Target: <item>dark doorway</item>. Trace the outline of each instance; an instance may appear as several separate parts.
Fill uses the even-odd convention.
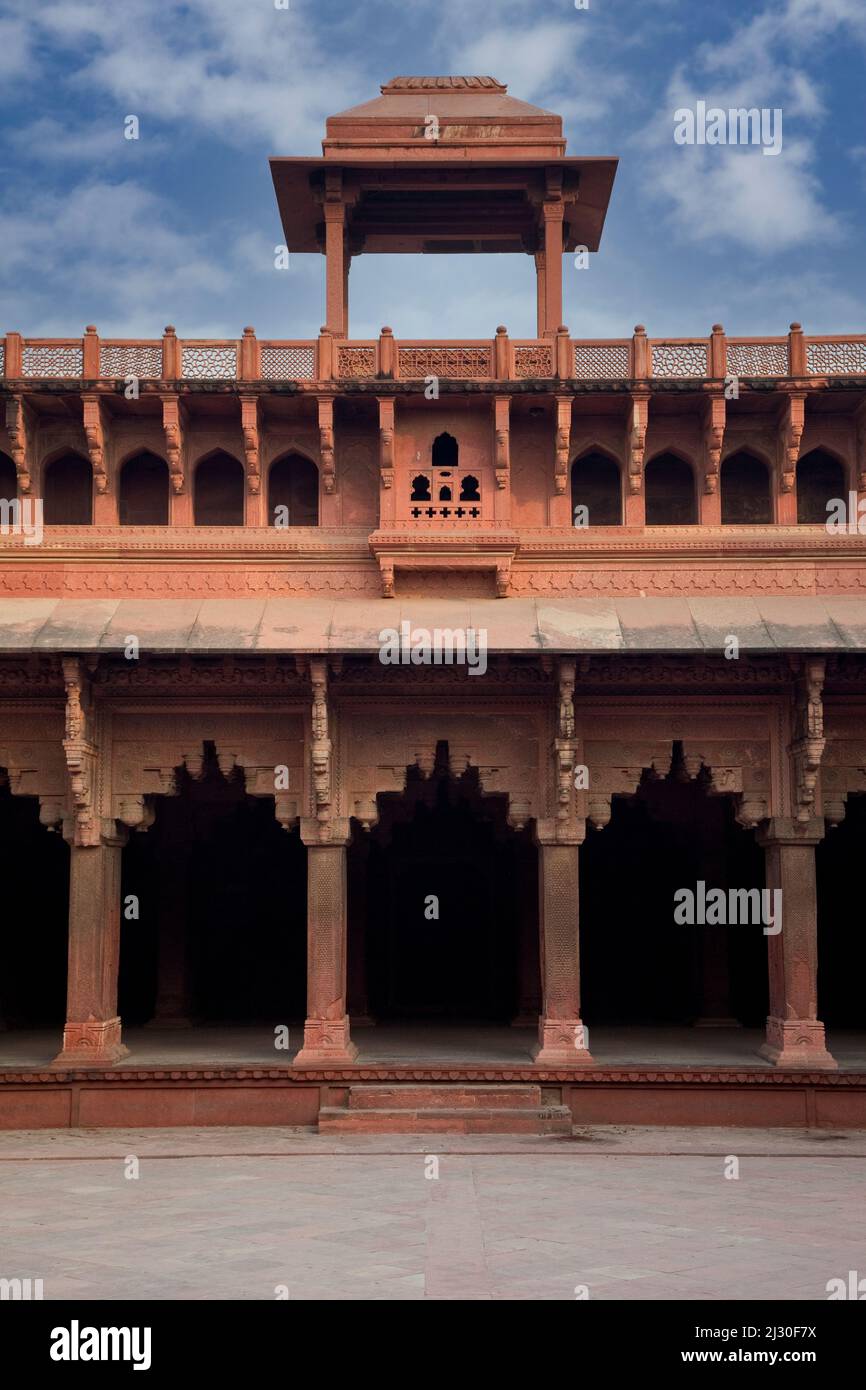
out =
[[[223,451],[218,451],[199,461],[194,474],[194,520],[196,525],[207,526],[242,526],[244,522],[244,470],[239,461]]]
[[[46,465],[43,484],[44,498],[44,521],[46,525],[90,525],[92,520],[92,470],[89,461],[74,453],[67,453]]]
[[[268,516],[269,524],[276,527],[317,526],[319,522],[318,509],[319,477],[315,464],[306,457],[296,454],[292,454],[275,461],[271,466],[268,483]]]
[[[572,519],[575,525],[602,526],[620,525],[622,517],[620,470],[615,461],[607,456],[597,452],[591,452],[574,461],[571,469]],[[583,513],[577,514],[580,507],[586,508],[587,521],[582,520]]]
[[[157,797],[155,824],[145,833],[131,835],[123,854],[120,993],[120,1014],[128,1024],[159,1020],[166,1026],[192,1021],[294,1023],[304,1018],[306,987],[306,854],[297,831],[287,833],[275,820],[273,799],[246,796],[242,772],[222,777],[212,746],[207,746],[203,775],[197,780],[180,768],[177,797]],[[138,899],[139,919],[126,916],[130,894]]]
[[[582,1012],[587,1023],[675,1025],[728,1018],[749,1026],[762,1026],[768,1012],[767,941],[760,925],[717,926],[679,925],[674,921],[675,892],[703,880],[708,888],[761,888],[764,883],[764,857],[752,833],[736,824],[730,797],[708,795],[703,772],[692,782],[685,777],[675,755],[672,771],[666,778],[644,777],[634,797],[614,797],[611,823],[601,831],[590,829],[580,852],[580,927]]]
[[[522,929],[537,939],[537,857],[529,831],[516,832],[507,824],[507,797],[483,795],[473,769],[456,779],[448,774],[447,749],[440,744],[434,771],[429,778],[410,768],[405,795],[380,796],[380,819],[365,853],[358,828],[349,858],[364,853],[365,931],[350,943],[350,952],[363,951],[369,1013],[380,1019],[509,1022],[517,1014],[522,995],[520,972]],[[349,976],[358,979],[357,962],[350,959]]]
[[[844,820],[837,826],[828,828],[827,833],[816,849],[818,939],[818,1016],[828,1028],[866,1029],[866,997],[863,990],[866,979],[866,934],[861,906],[863,850],[866,845],[866,795],[848,795]]]
[[[121,472],[119,494],[119,517],[121,525],[169,525],[169,471],[166,462],[154,454],[144,451],[125,461]]]
[[[0,770],[0,873],[3,885],[2,942],[2,968],[0,972],[0,1026],[12,1028],[62,1027],[65,1019],[67,965],[69,849],[62,836],[39,824],[39,798],[12,795]]]
[[[645,473],[646,526],[683,525],[694,524],[698,521],[694,474],[690,465],[676,455],[666,453],[653,458],[647,463]]]
[[[769,524],[772,520],[772,507],[769,471],[761,460],[745,451],[741,451],[723,460],[721,467],[721,524]]]
[[[823,450],[817,448],[798,461],[796,473],[797,505],[797,524],[825,525],[831,513],[828,503],[841,500],[847,505],[847,496],[844,467],[837,459]]]

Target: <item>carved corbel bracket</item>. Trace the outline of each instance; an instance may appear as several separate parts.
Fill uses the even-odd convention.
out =
[[[567,491],[572,418],[572,399],[568,397],[557,397],[556,406],[555,465],[555,490],[559,495]]]
[[[108,490],[108,476],[106,464],[105,414],[101,396],[96,395],[82,395],[84,434],[98,494],[106,494]]]
[[[553,749],[555,775],[556,801],[555,819],[561,823],[573,821],[576,814],[576,803],[574,782],[577,748],[574,702],[576,675],[576,659],[564,658],[558,661],[556,734]]]
[[[329,826],[332,810],[332,762],[333,750],[329,730],[328,686],[327,660],[323,657],[313,657],[310,663],[310,675],[313,697],[311,727],[311,777],[314,814],[320,829],[320,838],[324,841],[330,839]]]
[[[805,393],[795,392],[787,396],[779,426],[778,437],[780,488],[783,493],[789,493],[794,490],[796,479],[796,471],[805,420]]]
[[[811,657],[806,659],[798,676],[796,690],[795,736],[790,747],[794,773],[796,810],[795,817],[800,824],[806,824],[813,818],[817,781],[825,745],[822,695],[827,661],[822,657]]]
[[[260,447],[260,405],[258,396],[241,396],[241,422],[246,469],[247,487],[250,495],[259,495],[261,490]]]
[[[383,489],[391,489],[394,484],[394,472],[395,454],[394,450],[395,432],[395,401],[389,398],[379,398],[379,458],[380,480]]]
[[[496,397],[494,401],[495,467],[496,486],[501,490],[507,487],[510,470],[510,397]]]
[[[726,422],[726,401],[723,394],[709,396],[707,400],[703,435],[704,455],[704,493],[709,494],[717,493],[719,484],[720,468]]]
[[[73,843],[80,846],[92,846],[100,843],[105,828],[101,814],[99,776],[99,746],[96,713],[90,678],[81,657],[62,657],[62,666],[66,695],[64,750],[68,773],[73,815],[71,830]]]
[[[186,421],[185,412],[179,397],[175,395],[170,395],[163,398],[163,426],[170,477],[173,492],[178,495],[185,492],[185,429]]]
[[[630,493],[637,495],[642,491],[649,407],[649,398],[647,394],[631,393],[626,430],[626,440],[628,463],[628,484]]]
[[[32,484],[30,466],[30,461],[32,454],[32,415],[22,396],[14,396],[6,401],[5,423],[10,442],[11,454],[17,473],[19,491],[23,494],[30,493]]]
[[[325,494],[333,494],[336,489],[335,454],[334,419],[334,397],[318,397],[318,418],[320,441],[320,450],[323,484]]]

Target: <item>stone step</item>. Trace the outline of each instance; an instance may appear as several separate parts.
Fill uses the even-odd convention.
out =
[[[535,1109],[509,1108],[490,1109],[469,1107],[452,1109],[441,1107],[429,1109],[355,1109],[347,1107],[323,1107],[319,1114],[319,1133],[496,1134],[529,1134],[533,1135],[570,1134],[572,1130],[572,1116],[567,1106],[555,1105]]]
[[[517,1085],[499,1084],[402,1084],[389,1083],[351,1085],[347,1106],[352,1110],[433,1110],[441,1108],[453,1110],[469,1109],[473,1110],[506,1109],[532,1110],[541,1107],[541,1086],[530,1083]]]

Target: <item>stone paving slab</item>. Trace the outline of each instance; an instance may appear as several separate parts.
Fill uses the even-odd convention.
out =
[[[45,1299],[273,1299],[280,1285],[300,1300],[573,1300],[583,1284],[592,1299],[696,1299],[825,1300],[827,1280],[866,1270],[866,1135],[842,1132],[601,1127],[576,1132],[573,1139],[500,1136],[320,1136],[305,1130],[219,1129],[27,1132],[0,1133],[0,1277],[43,1278]],[[740,1158],[739,1179],[727,1180],[724,1165],[731,1154]],[[138,1178],[127,1178],[129,1156],[139,1159]],[[428,1176],[435,1156],[439,1177]]]

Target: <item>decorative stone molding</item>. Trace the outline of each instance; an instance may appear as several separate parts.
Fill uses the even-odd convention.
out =
[[[241,405],[241,422],[246,469],[247,485],[250,495],[259,495],[261,491],[260,422],[260,397],[243,395],[240,399]]]
[[[795,733],[790,749],[793,764],[795,784],[796,819],[799,824],[807,824],[815,815],[816,786],[825,744],[822,694],[826,668],[825,657],[808,657],[804,662],[796,683]]]
[[[778,440],[780,487],[782,493],[792,493],[795,487],[797,463],[799,459],[800,448],[805,422],[805,393],[795,392],[789,394],[786,399],[779,425]]]
[[[637,495],[642,491],[649,408],[649,394],[631,393],[626,429],[626,443],[628,463],[628,484],[630,493]]]
[[[330,838],[329,827],[332,799],[332,761],[333,747],[329,732],[328,684],[327,662],[325,658],[313,658],[310,663],[310,677],[313,697],[311,721],[311,781],[315,818],[319,826],[319,840],[326,841]]]
[[[494,421],[495,447],[494,451],[496,484],[498,489],[505,489],[508,483],[510,470],[510,397],[495,397],[494,402]]]
[[[185,411],[178,396],[169,394],[163,398],[163,427],[165,438],[166,455],[173,493],[180,495],[185,492],[185,430],[186,420]]]
[[[59,716],[39,713],[35,715],[12,715],[4,717],[0,748],[0,767],[6,770],[9,791],[13,795],[38,797],[40,823],[50,830],[70,822],[67,770],[62,745],[63,724]]]
[[[31,490],[32,437],[33,419],[30,409],[21,396],[13,396],[6,401],[5,423],[10,442],[11,455],[16,469],[19,491],[23,494],[29,494]]]
[[[555,490],[557,494],[564,494],[567,490],[569,471],[569,464],[572,418],[572,397],[557,397],[556,406],[555,467]]]
[[[378,402],[379,408],[379,466],[381,487],[386,490],[392,490],[394,485],[395,449],[395,403],[393,398],[380,397]]]
[[[721,459],[724,442],[726,419],[726,401],[723,395],[713,395],[707,399],[703,438],[704,458],[704,493],[711,494],[718,492]]]
[[[612,799],[614,795],[634,795],[645,771],[656,777],[666,776],[671,764],[671,743],[669,739],[660,739],[653,742],[629,742],[622,743],[587,741],[584,746],[584,759],[589,769],[589,787],[586,797],[587,819],[597,829],[603,829],[610,821],[612,813]]]
[[[62,657],[62,668],[66,693],[65,732],[63,747],[68,770],[72,808],[71,842],[77,846],[96,846],[102,842],[103,832],[109,828],[103,822],[100,802],[102,793],[98,720],[90,677],[80,657]]]
[[[97,493],[103,495],[108,492],[108,477],[105,454],[105,419],[102,398],[96,395],[83,395],[82,399],[83,413],[83,425],[88,453],[95,480]]]
[[[320,451],[323,485],[326,494],[334,494],[336,486],[334,422],[334,397],[318,397],[318,418],[320,441]]]

